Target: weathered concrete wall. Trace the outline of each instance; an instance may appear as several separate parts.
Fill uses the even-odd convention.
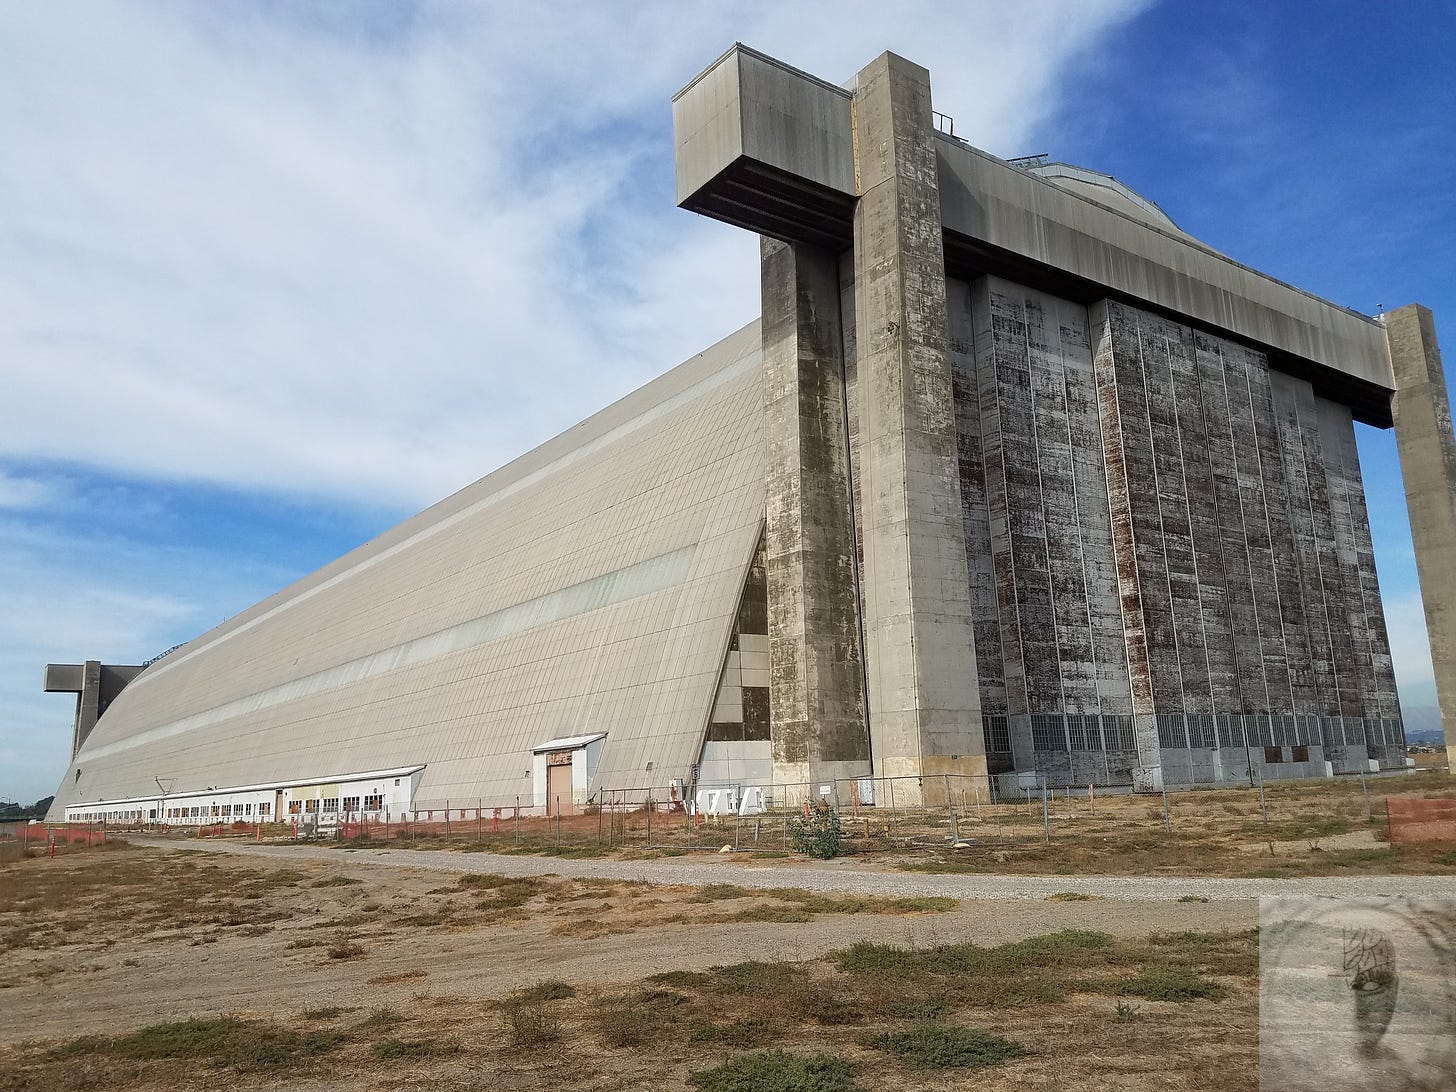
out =
[[[770,657],[770,698],[775,779],[786,783],[870,775],[869,737],[866,720],[841,333],[839,267],[836,257],[809,246],[762,241],[762,281],[766,454],[768,626]]]
[[[1456,578],[1456,447],[1448,395],[1431,311],[1414,303],[1383,316],[1396,380],[1394,403],[1395,430],[1430,641],[1438,699],[1448,742],[1448,752],[1456,766]]]
[[[1011,749],[1021,767],[1032,766],[1031,714],[1131,714],[1131,695],[1118,594],[1097,391],[1084,307],[996,278],[982,278],[972,285],[948,281],[952,366],[957,385],[957,418],[962,490],[983,711],[1012,715]]]
[[[945,282],[927,71],[888,53],[859,73],[856,90],[855,141],[860,196],[854,215],[856,347],[859,394],[865,626],[872,740],[877,774],[927,776],[927,794],[938,773],[986,774],[960,495],[951,374],[947,356]]]

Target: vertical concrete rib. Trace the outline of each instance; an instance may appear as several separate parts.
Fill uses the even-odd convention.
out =
[[[1233,678],[1226,693],[1215,692],[1220,712],[1251,712],[1254,694],[1262,698],[1265,691],[1247,533],[1245,526],[1233,418],[1228,396],[1221,340],[1195,331],[1194,344],[1201,400],[1205,410],[1210,480],[1218,521],[1218,538],[1225,577],[1227,624],[1231,642]]]
[[[1456,578],[1456,448],[1448,394],[1431,311],[1417,303],[1383,315],[1396,386],[1393,402],[1396,438],[1409,512],[1419,580],[1430,640],[1438,702],[1448,742],[1447,751],[1456,767]]]
[[[1264,354],[1245,349],[1257,437],[1257,444],[1277,594],[1280,645],[1283,650],[1284,684],[1276,697],[1271,686],[1271,711],[1277,714],[1293,713],[1312,700],[1310,682],[1313,665],[1302,603],[1296,545],[1291,524],[1289,490],[1285,474],[1282,449],[1272,390],[1272,375]]]
[[[870,774],[869,738],[866,724],[851,499],[837,259],[812,247],[764,239],[761,246],[767,509],[766,558],[769,594],[770,708],[775,778],[795,782]]]
[[[1359,560],[1360,530],[1354,521],[1350,492],[1360,488],[1358,479],[1352,484],[1347,472],[1344,449],[1347,442],[1353,443],[1353,423],[1349,409],[1322,398],[1316,398],[1318,422],[1328,490],[1333,541],[1333,556],[1339,572],[1339,585],[1342,595],[1336,614],[1336,624],[1343,624],[1348,634],[1350,655],[1345,667],[1353,704],[1347,703],[1347,715],[1360,716],[1377,715],[1372,707],[1375,687],[1362,575]]]
[[[873,749],[877,769],[884,774],[929,775],[945,772],[985,775],[985,765],[960,493],[951,374],[947,354],[945,277],[936,153],[933,145],[929,73],[923,68],[887,52],[859,73],[854,102],[855,175],[860,196],[854,214],[857,361],[860,387],[864,549],[864,602]]]
[[[1139,768],[1134,771],[1134,786],[1155,789],[1161,782],[1161,754],[1155,719],[1155,687],[1151,645],[1164,637],[1169,621],[1165,603],[1159,601],[1156,580],[1147,580],[1143,539],[1157,541],[1158,527],[1146,525],[1145,505],[1136,502],[1154,480],[1147,410],[1137,346],[1136,313],[1119,304],[1103,300],[1089,309],[1108,494],[1113,547],[1126,648]]]
[[[973,308],[970,286],[961,281],[947,280],[949,358],[951,365],[963,520],[974,631],[978,685],[983,715],[1007,715],[1006,681],[1001,647],[1000,626],[992,548],[984,447],[985,426],[981,412],[976,357],[983,344],[988,350],[992,340],[988,321],[985,330],[978,328],[982,312]]]
[[[1288,503],[1288,512],[1298,577],[1298,599],[1308,651],[1309,675],[1303,686],[1296,686],[1296,714],[1329,716],[1338,714],[1338,696],[1330,626],[1315,536],[1309,476],[1322,470],[1319,466],[1311,467],[1307,460],[1301,417],[1302,400],[1312,402],[1312,387],[1306,381],[1278,373],[1271,373],[1271,387]]]
[[[1016,769],[1029,769],[1035,766],[1029,716],[1031,709],[1026,662],[1022,644],[1020,597],[1011,537],[1010,482],[1004,402],[1001,391],[1003,378],[1019,359],[1018,338],[1024,341],[1024,332],[991,288],[990,278],[980,278],[972,288],[971,297],[975,319],[975,348],[978,401],[976,411],[980,419],[987,503],[989,558],[992,569],[996,638],[1000,649],[1010,744]]]

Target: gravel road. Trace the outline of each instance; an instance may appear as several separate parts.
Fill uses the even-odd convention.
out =
[[[591,859],[575,860],[544,857],[365,848],[348,850],[305,845],[266,846],[224,840],[179,842],[175,840],[130,837],[133,844],[165,848],[197,848],[271,858],[297,858],[462,873],[632,880],[652,883],[698,885],[723,882],[753,888],[793,887],[818,892],[843,892],[887,897],[937,895],[966,900],[1043,900],[1052,894],[1075,893],[1126,901],[1168,901],[1194,895],[1211,900],[1253,900],[1267,896],[1310,895],[1344,897],[1381,895],[1456,899],[1456,876],[1353,876],[1288,879],[1242,879],[1175,877],[978,875],[914,873],[850,866],[837,862],[748,862],[732,855],[641,860]]]

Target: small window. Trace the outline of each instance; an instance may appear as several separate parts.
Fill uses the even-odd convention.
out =
[[[298,814],[302,811],[301,804],[303,802],[296,800],[291,800],[289,803],[289,814]]]
[[[316,799],[312,799],[304,802],[305,806],[305,811],[308,813],[313,813],[318,811],[319,801]]]
[[[343,798],[343,810],[346,812],[355,812],[360,810],[360,797],[356,796],[352,796]]]
[[[259,815],[269,815],[272,806],[267,802],[259,803]]]
[[[382,809],[382,794],[364,796],[364,800],[363,809],[367,811],[378,811]]]
[[[1264,747],[1264,759],[1267,764],[1279,763],[1284,761],[1281,747],[1271,746]]]
[[[1297,762],[1305,762],[1309,761],[1309,748],[1305,745],[1299,745],[1292,748],[1292,761]]]

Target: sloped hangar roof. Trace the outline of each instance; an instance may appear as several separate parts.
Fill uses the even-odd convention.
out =
[[[550,738],[606,733],[596,784],[621,788],[663,784],[696,761],[741,592],[764,517],[760,334],[755,322],[545,444],[215,628],[149,668],[116,699],[73,761],[52,807],[59,816],[67,804],[147,796],[157,776],[175,779],[171,791],[272,782],[323,773],[425,763],[419,799],[502,802],[530,795],[531,749]]]

